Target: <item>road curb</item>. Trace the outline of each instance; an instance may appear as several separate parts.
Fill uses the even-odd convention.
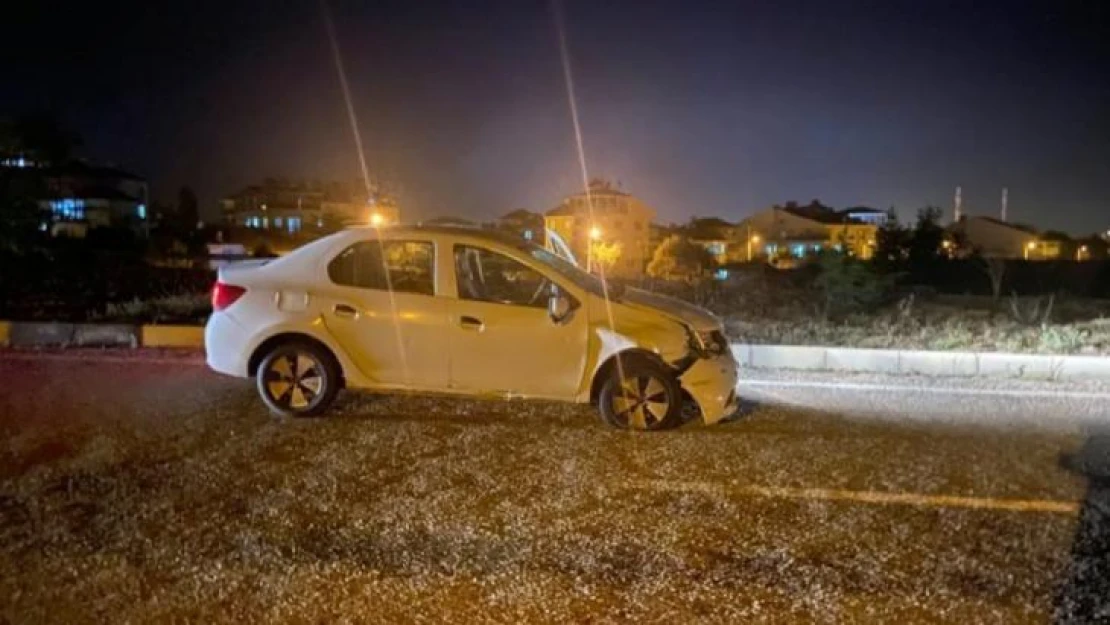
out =
[[[984,352],[949,352],[914,350],[893,350],[777,345],[760,345],[733,343],[730,348],[741,366],[762,369],[815,370],[949,377],[1001,377],[1067,381],[1084,380],[1110,381],[1110,357],[1090,356],[1023,354]]]
[[[197,326],[114,324],[47,322],[14,322],[0,321],[0,346],[11,347],[125,347],[129,348],[144,347],[175,347],[202,348],[204,343],[204,328]]]
[[[141,333],[141,345],[148,347],[204,347],[204,328],[197,326],[151,325],[144,325],[140,327]]]

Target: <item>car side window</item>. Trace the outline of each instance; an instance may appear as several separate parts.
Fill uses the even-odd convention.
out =
[[[454,249],[455,264],[459,299],[490,302],[547,309],[551,284],[543,275],[526,265],[503,254],[477,247],[456,245]]]
[[[434,247],[431,242],[421,241],[366,241],[357,243],[346,249],[328,264],[328,277],[336,284],[351,287],[428,295],[434,295]]]

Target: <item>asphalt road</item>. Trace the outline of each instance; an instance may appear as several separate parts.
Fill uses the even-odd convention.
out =
[[[0,622],[661,622],[930,622],[979,623],[1110,622],[1110,402],[1108,386],[746,372],[741,391],[750,403],[744,416],[730,423],[650,435],[611,431],[583,407],[530,402],[491,402],[347,395],[329,419],[281,421],[268,418],[250,383],[215,376],[186,355],[106,351],[77,357],[0,352]]]

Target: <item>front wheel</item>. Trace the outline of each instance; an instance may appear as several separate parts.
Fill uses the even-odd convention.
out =
[[[611,426],[624,429],[647,430],[663,430],[679,426],[682,422],[683,397],[678,383],[672,372],[662,365],[646,358],[634,356],[623,359],[618,367],[613,368],[610,378],[602,387],[598,400],[598,409],[603,420]]]
[[[264,402],[273,414],[284,417],[307,417],[320,415],[331,405],[340,387],[338,366],[331,354],[321,347],[309,343],[292,342],[278,345],[265,356],[258,369],[256,376],[257,389]]]

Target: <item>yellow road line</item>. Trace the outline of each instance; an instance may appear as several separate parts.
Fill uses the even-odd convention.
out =
[[[659,480],[633,482],[633,486],[673,492],[700,492],[720,495],[735,494],[734,495],[807,500],[848,501],[886,505],[905,505],[927,507],[960,508],[1009,511],[1054,513],[1074,515],[1078,513],[1079,504],[1075,502],[1052,500],[1032,500],[958,496],[816,488],[795,488],[756,486],[731,486],[700,482],[683,483]]]

